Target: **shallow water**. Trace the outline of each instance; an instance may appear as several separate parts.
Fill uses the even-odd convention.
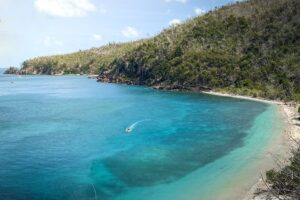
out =
[[[213,193],[212,188],[224,188],[226,178],[243,171],[247,163],[255,158],[255,154],[262,151],[272,133],[270,124],[277,120],[277,110],[272,106],[263,103],[244,100],[189,93],[156,91],[145,87],[108,84],[100,84],[85,77],[69,76],[60,77],[40,76],[7,76],[1,75],[0,83],[0,199],[80,199],[119,200],[148,199],[162,200],[169,199],[208,199]],[[124,129],[131,126],[132,130],[128,135]]]

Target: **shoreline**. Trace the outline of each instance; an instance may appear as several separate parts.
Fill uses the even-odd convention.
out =
[[[225,97],[227,97],[241,99],[255,101],[257,101],[270,104],[282,105],[286,104],[284,102],[275,100],[270,100],[262,98],[256,97],[258,98],[247,96],[245,96],[233,94],[225,93],[210,91],[201,91],[200,93],[211,95]]]
[[[299,117],[298,111],[297,109],[299,104],[294,102],[290,103],[286,103],[281,101],[262,99],[264,98],[257,98],[232,94],[210,91],[204,91],[200,93],[210,95],[219,96],[233,98],[249,100],[253,101],[257,101],[269,104],[276,105],[279,113],[282,117],[284,121],[284,126],[283,130],[279,136],[283,140],[279,142],[284,145],[280,150],[279,155],[279,159],[284,160],[288,160],[291,156],[291,148],[297,147],[295,141],[300,141],[300,122],[295,118]],[[263,179],[259,178],[255,184],[250,188],[247,189],[245,195],[240,195],[245,197],[241,200],[266,200],[268,195],[266,191],[267,187]],[[272,154],[272,146],[275,144],[271,142],[269,147],[271,151],[270,153]],[[265,179],[265,171],[262,172],[262,174]],[[272,167],[276,169],[275,162]]]
[[[299,116],[298,113],[297,108],[299,105],[299,103],[293,102],[286,103],[282,101],[274,100],[270,100],[262,98],[256,97],[245,96],[227,93],[217,92],[209,90],[210,91],[196,90],[192,90],[170,89],[160,89],[150,86],[144,85],[145,87],[149,87],[155,90],[176,91],[188,91],[194,93],[225,97],[232,98],[241,99],[260,102],[272,105],[274,105],[278,108],[278,112],[282,118],[284,122],[283,130],[277,135],[283,140],[279,141],[283,144],[283,148],[280,149],[279,158],[283,160],[284,159],[289,159],[291,155],[290,153],[291,147],[295,145],[295,142],[290,138],[300,141],[300,121],[295,120],[294,118]],[[266,193],[264,192],[258,195],[255,195],[256,192],[265,190],[266,188],[265,184],[261,178],[258,178],[257,181],[248,188],[240,188],[235,192],[241,192],[237,195],[243,198],[240,200],[266,200]],[[272,141],[270,137],[269,141],[271,141],[265,149],[272,153],[277,152],[272,148],[277,142]],[[261,174],[265,175],[266,170],[262,171],[257,171],[257,175]],[[264,165],[270,169],[276,168],[275,163],[272,163],[272,167],[269,168],[269,165]],[[229,189],[228,193],[232,192]],[[113,83],[114,84],[121,84],[119,83]],[[111,83],[113,82],[109,82],[107,83]]]
[[[294,102],[285,102],[278,100],[271,100],[259,97],[243,96],[242,95],[219,92],[216,92],[209,88],[183,88],[179,86],[168,87],[160,85],[149,86],[148,84],[143,86],[149,87],[155,90],[176,91],[188,91],[196,93],[232,98],[241,99],[260,102],[276,106],[279,114],[282,118],[283,122],[283,130],[279,133],[277,141],[271,141],[266,148],[267,154],[273,154],[280,157],[277,157],[282,160],[288,160],[291,156],[291,148],[296,146],[295,141],[300,141],[300,126],[298,126],[297,123],[300,125],[300,120],[298,123],[294,118],[299,116],[297,109],[300,103]],[[238,196],[242,197],[241,200],[266,200],[267,195],[266,192],[261,192],[267,189],[267,187],[262,179],[263,178],[258,178],[257,181],[248,188],[241,188],[240,192],[241,192]],[[258,171],[257,174],[261,173],[265,179],[265,171],[272,169],[276,169],[276,164],[274,163],[270,164],[266,163],[262,165],[264,166],[264,171]],[[137,85],[133,83],[121,82],[116,82],[109,80],[101,80],[98,76],[97,82],[111,83],[116,84]],[[277,149],[273,148],[280,144],[281,148]],[[257,194],[258,190],[261,193]],[[260,162],[264,162],[261,159]],[[259,162],[257,160],[257,165]]]

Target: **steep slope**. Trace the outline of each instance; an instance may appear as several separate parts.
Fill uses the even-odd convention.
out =
[[[24,62],[22,72],[51,74],[60,72],[67,73],[94,73],[99,72],[99,81],[114,82],[120,82],[132,84],[142,84],[158,88],[179,89],[204,89],[209,88],[247,95],[259,96],[273,98],[300,100],[300,0],[250,0],[223,7],[199,17],[189,20],[182,24],[165,30],[155,37],[147,40],[119,45],[103,47],[108,48],[110,53],[106,54],[94,54],[91,50],[62,56],[38,58]]]
[[[193,19],[181,25],[165,31],[156,37],[144,43],[134,51],[130,52],[123,57],[116,59],[111,66],[113,70],[109,73],[111,81],[119,81],[128,80],[136,84],[156,85],[169,88],[188,88],[193,87],[221,89],[244,94],[286,99],[299,99],[300,87],[300,59],[299,55],[300,39],[300,1],[294,0],[254,0],[225,7],[209,13],[204,16]]]

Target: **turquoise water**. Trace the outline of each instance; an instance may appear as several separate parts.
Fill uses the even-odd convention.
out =
[[[228,188],[228,181],[235,179],[233,175],[242,174],[248,163],[256,159],[255,154],[262,152],[272,134],[271,126],[277,119],[277,111],[275,107],[262,103],[237,99],[189,93],[158,91],[143,87],[98,83],[85,77],[73,76],[64,77],[34,76],[21,77],[1,75],[0,80],[0,199],[78,199],[123,200],[214,199],[215,188]],[[124,130],[128,127],[132,128],[130,134]]]

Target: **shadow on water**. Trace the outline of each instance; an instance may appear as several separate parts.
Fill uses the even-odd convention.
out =
[[[229,139],[232,141],[226,141],[222,140],[218,141],[218,149],[213,149],[209,146],[214,146],[217,141],[212,138],[201,143],[201,137],[195,138],[195,134],[196,133],[186,133],[185,138],[175,140],[172,138],[165,138],[160,145],[153,146],[149,145],[145,146],[139,145],[125,151],[122,151],[104,159],[94,161],[91,168],[91,176],[97,190],[98,196],[101,196],[101,199],[111,199],[125,192],[127,188],[131,188],[153,186],[159,184],[164,184],[171,183],[180,179],[195,170],[207,164],[228,153],[232,150],[243,145],[240,139],[236,137]],[[190,139],[185,139],[194,134],[194,138]],[[247,134],[241,131],[240,135],[245,135]],[[178,131],[178,135],[185,134]]]
[[[54,199],[67,199],[86,200],[93,199],[106,200],[122,198],[124,194],[134,192],[136,188],[142,188],[148,191],[147,187],[175,182],[192,172],[213,161],[227,154],[232,150],[243,145],[243,139],[247,134],[244,130],[248,130],[255,117],[264,110],[265,105],[249,102],[208,96],[190,95],[154,91],[149,89],[124,86],[90,84],[86,79],[69,78],[37,77],[30,82],[31,87],[21,87],[22,95],[11,88],[10,95],[1,96],[0,117],[0,153],[1,157],[0,174],[0,199]],[[144,118],[158,120],[140,124],[136,123],[132,124],[135,133],[131,135],[124,134],[124,128],[131,123]],[[69,84],[64,88],[56,89],[57,85],[62,85],[60,81]],[[241,113],[246,107],[249,112]]]

